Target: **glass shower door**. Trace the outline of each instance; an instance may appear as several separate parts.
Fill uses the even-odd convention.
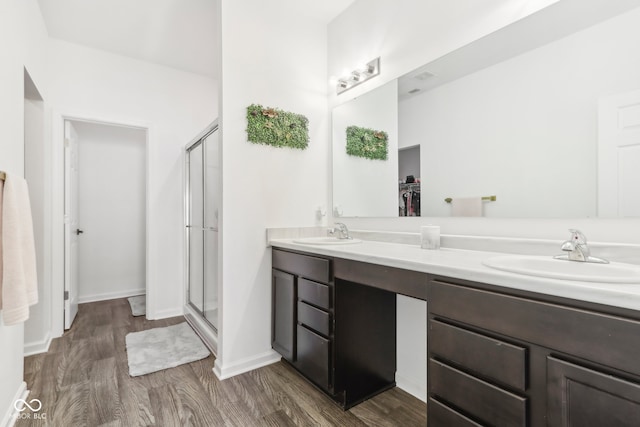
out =
[[[203,230],[204,208],[204,184],[203,161],[203,147],[201,142],[198,142],[187,151],[188,160],[188,213],[187,222],[189,247],[188,272],[188,293],[189,303],[201,313],[204,313],[204,234]]]
[[[216,126],[212,130],[187,148],[187,225],[188,247],[188,303],[217,330],[219,305],[218,296],[218,234],[218,219],[220,203],[221,184],[219,135]]]
[[[204,256],[204,316],[217,331],[218,320],[218,220],[220,201],[220,191],[221,187],[220,176],[219,139],[217,130],[204,138]]]

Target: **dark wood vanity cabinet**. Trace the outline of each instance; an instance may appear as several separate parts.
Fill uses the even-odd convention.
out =
[[[333,274],[333,259],[274,248],[272,252],[272,348],[310,381],[330,396],[345,409],[395,385],[396,355],[395,351],[396,317],[396,306],[394,293],[335,278]]]
[[[331,351],[334,333],[332,313],[333,286],[330,260],[318,257],[273,249],[272,259],[272,348],[281,354],[283,358],[294,366],[319,387],[330,394],[333,390],[333,355]]]
[[[507,295],[481,284],[463,283],[449,283],[447,279],[434,279],[429,283],[428,306],[428,412],[429,426],[640,426],[640,321],[615,313],[595,311],[594,307],[578,308],[566,305],[558,299],[554,302],[538,300],[535,296]]]
[[[428,314],[428,392],[427,411],[429,427],[476,426],[521,427],[556,426],[589,427],[640,426],[640,312],[495,286],[337,258],[330,258],[273,248],[273,347],[290,364],[345,409],[395,385],[396,353],[396,293],[427,300]]]

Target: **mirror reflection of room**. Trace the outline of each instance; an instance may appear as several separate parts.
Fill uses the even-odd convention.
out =
[[[397,153],[401,157],[405,148],[419,146],[420,171],[399,172],[392,178],[394,189],[380,183],[382,163],[367,166],[376,179],[365,179],[344,159],[343,150],[334,151],[334,204],[339,204],[344,216],[371,217],[396,216],[456,217],[453,201],[479,200],[479,216],[499,218],[607,218],[640,216],[640,200],[636,185],[640,179],[638,133],[640,102],[640,58],[637,54],[640,10],[636,9],[600,22],[601,17],[590,17],[592,25],[563,25],[560,31],[545,23],[544,13],[525,19],[420,67],[397,79]],[[334,114],[334,149],[336,142],[335,124],[345,110],[356,116],[356,103],[379,96],[378,88],[336,107]],[[402,192],[408,190],[407,178],[411,175],[422,184],[416,188],[420,193],[419,213],[404,202]],[[373,105],[380,111],[393,112],[387,103],[366,101],[370,118]],[[390,153],[395,140],[390,132]],[[389,213],[389,203],[399,205]]]
[[[356,217],[364,217],[368,216],[387,217],[397,216],[398,138],[398,103],[397,80],[388,83],[335,108],[332,114],[333,142],[333,210],[335,216]],[[387,137],[387,159],[374,159],[347,153],[347,128],[352,126],[384,132]]]

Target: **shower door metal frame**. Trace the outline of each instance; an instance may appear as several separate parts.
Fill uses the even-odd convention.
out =
[[[203,196],[202,213],[203,219],[202,230],[204,235],[205,226],[204,222],[206,205],[204,202],[204,197],[207,193],[206,167],[207,155],[204,144],[205,139],[220,129],[217,119],[208,126],[190,142],[186,145],[184,153],[184,208],[185,264],[185,304],[199,314],[204,321],[217,333],[217,327],[211,323],[211,321],[205,317],[204,312],[191,303],[190,296],[191,281],[190,262],[191,261],[190,234],[191,195],[190,156],[191,151],[199,145],[202,145],[202,163],[203,167],[202,178],[202,186]],[[203,262],[203,309],[205,309],[204,289],[205,269],[204,260]],[[202,253],[205,254],[205,241],[203,237]],[[196,328],[196,332],[202,335]]]

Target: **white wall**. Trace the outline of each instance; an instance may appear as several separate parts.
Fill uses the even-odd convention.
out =
[[[360,64],[381,56],[381,75],[337,96],[334,89],[330,93],[330,104],[335,105],[381,85],[449,52],[553,3],[559,0],[491,0],[487,2],[472,0],[429,1],[419,0],[399,0],[391,2],[384,0],[357,0],[329,24],[329,45],[328,72],[331,77],[342,77]]]
[[[375,90],[336,107],[332,113],[332,161],[334,185],[333,190],[333,207],[343,216],[394,216],[398,214],[398,124],[397,81],[394,80]],[[386,132],[388,136],[388,160],[374,160],[346,154],[346,129],[350,126],[357,126]]]
[[[24,108],[23,104],[24,94],[24,68],[26,67],[39,88],[45,100],[47,100],[46,82],[44,69],[46,33],[36,0],[8,0],[0,2],[0,38],[2,45],[0,52],[0,115],[0,135],[0,170],[23,176],[24,172]],[[0,426],[8,422],[13,409],[14,400],[23,391],[23,361],[24,325],[5,326],[0,319],[0,385]]]
[[[307,14],[297,0],[291,0],[268,3],[261,0],[221,0],[222,40],[222,79],[224,83],[222,98],[223,193],[222,238],[222,313],[219,328],[220,343],[215,373],[223,377],[277,360],[277,355],[270,349],[271,317],[270,251],[266,248],[265,227],[315,226],[315,207],[327,205],[327,189],[329,164],[326,57],[327,47],[326,23],[318,22]],[[248,143],[246,133],[246,109],[252,102],[305,115],[309,120],[310,143],[305,151]]]
[[[217,82],[206,77],[152,64],[53,39],[49,43],[50,92],[59,114],[110,122],[138,125],[149,128],[148,163],[148,261],[148,281],[152,290],[147,297],[147,313],[150,318],[161,318],[181,314],[183,301],[183,253],[183,175],[182,152],[185,144],[217,117]],[[62,278],[58,273],[55,286],[60,287]],[[59,169],[56,175],[58,189],[61,185]],[[61,244],[61,234],[53,242]],[[61,211],[61,206],[56,206],[56,212]],[[60,158],[55,163],[60,167]]]
[[[78,237],[78,295],[80,303],[136,295],[145,293],[146,269],[146,132],[142,129],[105,125],[77,121],[73,123],[78,135],[78,214],[79,228],[85,232]]]
[[[50,135],[45,134],[45,112],[44,103],[30,78],[25,76],[25,90],[31,93],[24,101],[25,179],[28,181],[35,243],[39,299],[40,303],[31,308],[29,318],[25,323],[25,354],[46,351],[50,343],[51,317],[50,273],[47,255],[50,242],[45,231],[50,219],[50,182],[48,174],[48,147],[49,143],[45,143],[45,137],[50,141]]]
[[[598,100],[601,96],[640,88],[640,58],[637,54],[637,41],[640,37],[640,8],[573,35],[400,102],[399,110],[400,136],[402,140],[421,142],[424,185],[422,189],[423,216],[450,216],[452,207],[442,201],[446,197],[497,194],[499,203],[485,203],[485,215],[491,217],[534,217],[539,218],[596,216],[597,119]],[[571,189],[571,196],[567,198],[567,189]]]
[[[397,299],[397,360],[396,382],[398,387],[410,393],[420,399],[426,402],[427,390],[427,344],[426,340],[427,334],[427,302],[398,294]]]

